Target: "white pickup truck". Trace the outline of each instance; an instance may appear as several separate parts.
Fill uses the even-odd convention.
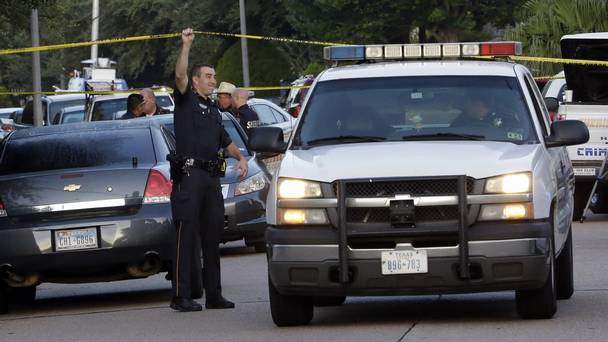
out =
[[[604,66],[585,66],[572,64],[563,66],[568,87],[572,94],[571,99],[567,97],[565,102],[558,107],[558,120],[580,120],[586,124],[590,133],[590,138],[587,144],[567,147],[568,153],[574,167],[575,181],[575,197],[574,220],[580,219],[596,178],[600,175],[600,168],[608,153],[608,68]],[[563,36],[561,40],[561,49],[563,58],[598,60],[605,60],[608,55],[608,33],[587,33]],[[608,183],[601,180],[591,203],[590,209],[595,213],[608,213],[608,201],[604,197],[608,195]]]
[[[315,306],[341,305],[347,296],[364,296],[515,291],[516,311],[524,318],[551,318],[556,311],[556,299],[569,299],[573,292],[573,278],[571,221],[573,210],[574,175],[565,147],[588,142],[587,126],[576,120],[550,121],[548,112],[531,74],[523,65],[502,61],[470,61],[469,57],[521,54],[521,45],[516,42],[459,43],[348,46],[326,47],[323,54],[329,62],[348,64],[327,69],[316,78],[304,102],[298,123],[288,143],[283,142],[283,132],[277,127],[259,127],[251,133],[250,147],[254,151],[285,154],[272,180],[267,199],[266,232],[270,311],[276,326],[303,325],[312,321]]]

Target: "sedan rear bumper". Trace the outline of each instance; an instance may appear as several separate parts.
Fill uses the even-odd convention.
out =
[[[171,260],[173,247],[175,240],[175,230],[171,220],[171,209],[168,203],[164,204],[146,204],[135,214],[131,215],[96,218],[44,223],[25,224],[21,227],[13,227],[6,229],[0,229],[0,267],[5,266],[21,273],[52,273],[56,272],[79,273],[94,273],[106,266],[136,264],[143,261],[147,253],[155,253],[164,264]],[[56,231],[96,227],[98,248],[94,248],[68,251],[57,251],[55,236]]]

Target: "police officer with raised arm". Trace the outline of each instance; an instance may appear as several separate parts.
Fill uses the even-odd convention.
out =
[[[191,70],[190,78],[187,73],[189,52],[194,39],[193,29],[188,28],[182,31],[182,47],[176,64],[174,97],[176,106],[174,120],[176,143],[176,152],[168,156],[172,166],[173,188],[171,198],[173,217],[176,228],[177,239],[172,281],[173,295],[170,305],[172,309],[184,312],[202,310],[202,306],[192,299],[192,277],[199,275],[194,273],[195,258],[200,254],[194,251],[196,238],[200,237],[203,257],[203,281],[205,293],[205,308],[210,309],[234,308],[234,304],[223,297],[221,293],[219,244],[224,222],[224,204],[220,183],[220,179],[226,167],[220,149],[225,149],[230,156],[238,160],[237,170],[242,179],[247,175],[247,162],[224,129],[220,112],[210,97],[216,85],[215,70],[211,65],[194,66]]]

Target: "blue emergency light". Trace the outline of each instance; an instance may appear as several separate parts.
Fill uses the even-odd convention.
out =
[[[338,46],[324,47],[324,58],[327,60],[331,60],[335,61],[342,60],[365,60],[365,46],[361,45],[356,46]]]

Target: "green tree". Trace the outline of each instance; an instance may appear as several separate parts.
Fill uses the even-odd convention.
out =
[[[544,57],[561,57],[560,40],[563,35],[569,34],[591,32],[603,32],[608,31],[608,3],[604,0],[530,0],[525,3],[522,12],[522,20],[513,28],[507,31],[505,35],[506,39],[521,41],[526,55]],[[531,70],[538,75],[552,75],[559,71],[563,68],[561,64],[541,63],[528,63]]]

